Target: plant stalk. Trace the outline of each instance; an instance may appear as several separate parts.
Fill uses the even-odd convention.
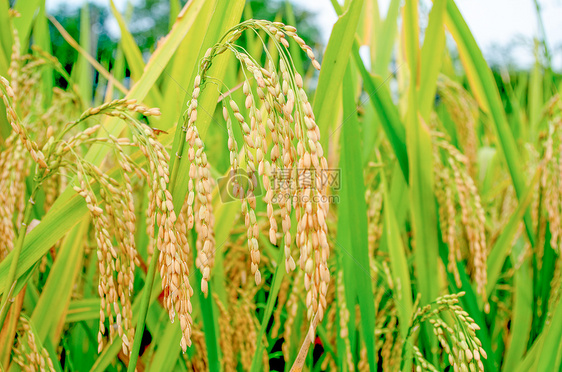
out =
[[[7,283],[11,283],[2,300],[0,307],[0,329],[3,327],[11,302],[8,300],[18,294],[14,293],[17,282],[16,275],[19,258],[23,249],[24,241],[27,232],[27,228],[30,222],[32,208],[38,189],[37,183],[34,187],[29,200],[25,205],[23,222],[19,230],[19,234],[13,252],[13,256],[8,277]]]
[[[133,347],[130,353],[130,358],[127,372],[134,372],[137,364],[142,340],[142,336],[144,332],[147,314],[153,287],[156,272],[156,268],[160,252],[158,248],[155,245],[155,250],[148,269],[146,279],[145,286],[140,306],[140,310],[134,338]],[[169,184],[169,191],[173,192],[175,181],[179,167],[179,161],[183,152],[185,140],[182,139],[180,133],[180,146],[178,152],[178,159],[172,158],[174,162],[171,177]]]
[[[146,318],[155,277],[156,268],[160,252],[156,246],[155,250],[149,266],[140,307],[140,311],[136,328],[132,350],[130,352],[130,358],[127,372],[134,372],[135,370],[139,355],[142,338],[145,328]]]

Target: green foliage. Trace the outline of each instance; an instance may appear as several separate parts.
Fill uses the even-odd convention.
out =
[[[0,325],[0,370],[30,369],[112,371],[131,370],[308,370],[433,371],[437,370],[554,371],[562,366],[561,244],[562,240],[562,101],[557,93],[562,80],[553,67],[543,34],[535,43],[535,65],[527,72],[487,62],[454,0],[436,0],[426,9],[416,1],[391,1],[385,15],[376,0],[331,1],[338,18],[323,54],[313,16],[289,1],[148,0],[130,5],[122,15],[111,0],[108,7],[86,2],[80,9],[62,7],[47,15],[44,0],[16,1],[0,0]],[[326,172],[310,188],[294,186],[289,204],[276,203],[283,180],[290,183],[302,171]],[[250,190],[242,200],[224,184],[233,180],[231,171],[245,169]],[[330,212],[319,201],[302,202],[307,193],[327,197]],[[109,33],[110,18],[116,19],[121,37]],[[108,304],[113,280],[121,292]],[[277,172],[300,168],[283,179]],[[323,251],[323,231],[330,250]],[[134,241],[132,252],[124,242]]]

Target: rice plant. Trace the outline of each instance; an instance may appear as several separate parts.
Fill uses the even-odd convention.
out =
[[[109,2],[122,36],[110,60],[92,53],[88,5],[82,9],[79,42],[46,10],[44,1],[0,1],[0,97],[0,209],[0,370],[6,370],[295,371],[545,371],[560,370],[562,326],[560,243],[562,239],[562,102],[557,92],[561,76],[552,70],[546,42],[538,48],[533,72],[490,68],[453,0],[434,0],[426,18],[417,1],[391,1],[386,15],[381,15],[376,0],[332,1],[338,18],[325,49],[300,35],[290,3],[276,19],[252,19],[251,7],[243,1],[193,0],[187,2],[169,1],[170,30],[144,57],[124,16]],[[53,51],[49,31],[59,34],[78,54],[70,70]],[[360,47],[368,48],[370,61],[359,53]]]

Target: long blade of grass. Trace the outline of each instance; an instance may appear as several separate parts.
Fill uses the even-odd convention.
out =
[[[120,45],[123,51],[124,56],[131,73],[131,77],[133,81],[138,81],[144,73],[145,65],[141,51],[128,29],[124,18],[115,6],[113,1],[110,0],[110,6],[112,13],[116,19],[120,28],[121,36]],[[152,106],[161,106],[163,101],[158,85],[154,85],[146,97],[146,103]],[[132,11],[132,5],[129,9]]]
[[[521,263],[519,267],[515,269],[514,284],[515,288],[514,299],[513,314],[510,327],[511,339],[505,355],[502,370],[506,372],[515,371],[517,366],[522,359],[527,347],[528,337],[531,329],[532,313],[532,281],[528,266],[527,259]],[[516,262],[517,257],[514,257],[514,262]]]
[[[121,43],[125,57],[128,63],[129,68],[131,72],[131,77],[135,82],[142,76],[145,65],[140,49],[128,29],[126,23],[121,14],[116,8],[113,0],[110,0],[110,8],[119,26],[121,34]]]
[[[99,319],[100,299],[98,298],[87,298],[89,299],[74,300],[69,303],[68,309],[66,313],[65,322],[70,323],[82,321],[86,320]]]
[[[362,336],[365,342],[370,370],[374,372],[377,368],[374,350],[374,322],[375,318],[374,299],[370,272],[368,248],[367,219],[365,197],[365,189],[362,166],[361,151],[361,139],[356,109],[355,92],[351,70],[351,65],[347,66],[343,86],[343,99],[344,117],[348,119],[342,127],[342,146],[340,164],[342,171],[342,197],[340,208],[347,209],[347,218],[346,228],[353,240],[351,246],[338,245],[337,249],[352,265],[346,265],[349,270],[343,275],[352,278],[353,287],[345,290],[351,290],[359,304],[361,315]],[[347,279],[345,283],[351,283]],[[354,305],[348,308],[353,309]]]
[[[369,73],[364,64],[359,53],[359,43],[355,38],[352,48],[352,56],[363,80],[364,87],[373,106],[379,122],[381,123],[384,131],[394,151],[406,180],[409,179],[408,161],[406,147],[405,125],[401,122],[399,114],[386,85],[387,80],[392,76],[385,73],[385,80],[379,76],[373,76]],[[338,16],[342,14],[342,9],[337,1],[332,0],[332,4]]]
[[[489,254],[487,262],[487,277],[488,283],[486,289],[488,296],[491,294],[501,273],[505,260],[508,256],[520,222],[533,199],[535,188],[539,181],[543,168],[539,166],[536,171],[530,184],[527,190],[520,200],[519,204],[506,225],[502,230],[502,232],[492,248]]]
[[[313,106],[319,128],[323,136],[321,140],[323,146],[327,149],[327,142],[333,130],[333,126],[337,117],[335,100],[340,90],[346,68],[348,63],[352,45],[363,5],[363,0],[352,0],[347,11],[342,14],[334,26],[323,59],[323,68],[321,69]]]
[[[12,19],[13,25],[18,32],[19,38],[20,38],[21,52],[27,51],[33,20],[38,9],[42,0],[31,0],[27,1],[16,1],[14,9],[21,15]],[[11,31],[10,33],[7,35],[11,35]]]
[[[171,0],[170,3],[169,23],[169,30],[171,29],[181,9],[181,5],[179,0]]]
[[[222,355],[219,343],[220,334],[219,332],[217,318],[217,310],[213,300],[213,291],[212,284],[208,288],[207,298],[197,285],[196,287],[196,291],[199,301],[201,312],[205,337],[205,342],[207,350],[208,361],[210,370],[217,371],[221,369],[221,361]],[[202,278],[202,274],[200,270],[195,270],[195,283],[201,283]],[[195,262],[197,252],[194,248],[193,253],[193,258]],[[195,238],[193,241],[193,248],[195,245]]]
[[[127,89],[118,81],[94,58],[89,54],[89,52],[82,48],[78,42],[72,38],[72,37],[56,19],[52,16],[48,15],[50,21],[60,33],[63,37],[72,47],[78,51],[80,55],[84,57],[98,72],[108,80],[112,82],[115,86],[118,89],[125,94],[129,93]]]
[[[12,34],[10,26],[11,22],[9,14],[10,5],[9,0],[0,0],[0,47],[1,45],[0,54],[0,69],[3,65],[7,69],[11,54],[12,50]],[[2,73],[6,72],[2,68]]]
[[[467,274],[464,262],[456,262],[462,286],[458,288],[455,283],[454,274],[447,271],[449,292],[456,293],[463,290],[466,294],[460,298],[462,306],[481,328],[476,333],[481,342],[483,347],[489,358],[482,360],[486,370],[497,370],[496,357],[492,350],[489,331],[486,325],[485,313],[479,307],[479,299],[476,295],[471,284],[471,279]],[[443,263],[446,267],[448,263],[448,246],[440,239],[440,248],[439,252]]]
[[[300,47],[295,43],[290,43],[290,49],[291,57],[296,69],[301,75],[304,74],[303,60],[302,60]],[[292,5],[290,0],[285,0],[285,8],[287,24],[293,25],[297,24]]]
[[[215,225],[222,227],[215,232],[215,240],[220,243],[225,242],[229,239],[229,235],[236,222],[236,217],[240,210],[240,205],[237,203],[222,203],[215,209]],[[228,308],[227,293],[228,284],[227,279],[225,276],[223,263],[224,263],[224,249],[218,249],[215,253],[215,262],[213,270],[213,275],[211,280],[214,285],[215,292],[226,308]],[[228,176],[228,173],[223,176],[224,177]],[[219,197],[214,199],[220,199]]]
[[[545,339],[545,332],[542,332],[537,338],[518,365],[517,369],[514,371],[518,372],[533,371],[538,371],[537,367],[539,355],[541,352],[544,345]]]
[[[61,196],[58,200],[59,205],[64,205],[65,209],[53,206],[48,214],[43,218],[41,223],[26,236],[25,244],[18,261],[18,267],[16,273],[17,278],[22,276],[41,259],[42,256],[77,223],[86,215],[88,211],[84,202],[76,193],[68,193],[65,197]],[[0,293],[6,293],[12,283],[8,283],[8,272],[13,256],[11,253],[0,264]],[[18,284],[22,284],[18,279]]]
[[[265,309],[257,339],[257,346],[252,360],[251,371],[255,372],[263,370],[262,362],[263,360],[263,339],[273,311],[285,273],[285,269],[283,264],[284,260],[284,250],[279,248],[279,254],[277,260],[276,259],[277,265],[273,277],[268,295],[267,303]]]
[[[218,38],[218,31],[213,28],[208,28],[205,34],[200,31],[205,28],[210,23],[218,3],[218,0],[206,0],[203,6],[194,22],[193,26],[187,34],[178,49],[166,72],[167,76],[165,87],[162,91],[164,96],[161,106],[162,117],[161,115],[162,129],[167,130],[176,124],[176,121],[179,117],[178,113],[185,109],[184,105],[193,83],[194,73],[197,70],[198,64],[205,51],[204,47],[209,47],[210,40],[203,46],[206,34],[212,34]]]
[[[410,165],[409,192],[412,215],[414,236],[416,249],[415,254],[416,269],[419,288],[422,298],[422,304],[426,304],[438,297],[439,282],[437,262],[438,254],[437,225],[437,217],[435,205],[433,177],[433,161],[431,140],[428,129],[418,115],[417,93],[416,88],[419,77],[419,46],[417,24],[417,2],[408,2],[404,8],[404,26],[406,54],[410,73],[410,86],[408,96],[407,131],[408,160]]]
[[[38,301],[34,308],[31,318],[36,326],[37,334],[44,342],[48,336],[53,344],[58,345],[58,338],[61,332],[65,322],[66,314],[74,288],[74,284],[78,277],[78,273],[82,266],[84,243],[83,238],[87,231],[89,224],[89,219],[86,218],[72,229],[64,240],[57,254],[56,259],[51,269],[46,283],[42,290]]]
[[[40,224],[29,233],[26,237],[25,243],[20,256],[16,273],[18,280],[14,293],[18,293],[24,285],[43,255],[89,212],[83,199],[72,190],[67,189],[57,200],[46,215],[42,219]],[[0,264],[0,295],[11,288],[7,278],[13,255],[11,252]],[[167,136],[162,136],[161,142],[165,145],[168,145],[173,137],[175,129],[174,127]],[[142,154],[138,151],[131,155],[132,159],[142,159]],[[96,195],[99,195],[99,185],[93,183],[92,190]],[[119,170],[110,172],[111,176],[114,177],[118,174]]]
[[[550,324],[546,325],[543,332],[544,336],[544,342],[540,351],[540,355],[539,357],[536,371],[554,371],[558,356],[558,351],[560,344],[560,340],[562,337],[562,301],[559,300],[552,311],[552,318]]]
[[[185,141],[185,137],[184,133],[181,129],[183,122],[180,114],[179,117],[172,153],[178,155],[173,157],[170,164],[172,181],[171,184],[175,210],[179,211],[187,193],[189,176],[188,178],[189,160],[187,156],[182,156]],[[238,22],[242,13],[244,4],[244,0],[238,0],[218,5],[214,11],[210,23],[221,25],[221,28],[210,28],[205,35],[200,35],[204,38],[198,40],[197,46],[200,46],[199,57],[203,56],[207,48],[212,46],[226,31]],[[219,96],[218,90],[214,89],[206,89],[202,93],[198,100],[198,104],[201,114],[198,118],[197,125],[203,141],[207,140],[207,135],[212,135],[212,131],[208,130],[213,123],[213,117]],[[214,60],[211,68],[209,74],[219,79],[223,78],[229,62],[232,57],[229,53]],[[198,72],[198,64],[194,63],[188,87],[191,89],[192,84]],[[190,98],[191,91],[188,91],[183,107],[185,107],[185,103]],[[216,126],[214,130],[220,130]],[[181,170],[182,174],[178,174]]]
[[[437,84],[437,78],[441,68],[441,63],[445,46],[445,39],[444,18],[447,0],[435,0],[432,7],[421,53],[421,61],[420,84],[418,92],[419,110],[421,115],[426,122],[430,119],[430,115],[434,100]]]
[[[529,128],[531,137],[528,139],[534,141],[538,136],[538,127],[542,113],[543,103],[543,85],[546,79],[545,78],[544,72],[540,64],[537,47],[535,46],[536,61],[530,75],[528,97]]]
[[[522,141],[527,138],[527,132],[528,128],[522,124],[526,121],[524,117],[525,112],[522,108],[512,85],[511,79],[508,70],[502,69],[501,74],[503,86],[505,90],[507,100],[512,109],[512,114],[509,119],[510,119],[510,125],[512,129],[516,142]]]
[[[12,40],[11,19],[9,15],[9,0],[0,0],[0,75],[6,77],[11,58]],[[5,115],[0,115],[0,138],[5,139],[10,135],[12,128]],[[0,102],[0,108],[1,112],[5,112],[5,107],[3,102]]]
[[[48,22],[46,17],[45,4],[41,3],[38,15],[34,25],[33,37],[35,45],[39,46],[42,50],[50,54],[52,54],[50,35],[48,26]],[[50,107],[52,94],[52,90],[54,85],[53,69],[47,68],[42,71],[42,82],[43,86],[42,93],[45,97],[44,102],[44,107],[46,108]]]
[[[145,322],[148,309],[150,303],[150,299],[154,282],[154,278],[156,274],[156,268],[158,260],[155,253],[151,259],[151,260],[143,289],[144,291],[143,295],[141,296],[140,311],[138,316],[139,322],[135,328],[135,334],[138,335],[134,339],[132,348],[130,352],[130,356],[128,368],[127,367],[128,372],[134,372],[136,369],[136,365],[138,360],[140,349],[145,328]]]
[[[402,171],[406,180],[409,180],[409,169],[406,145],[406,134],[405,127],[400,118],[398,111],[386,86],[386,80],[391,77],[386,75],[385,79],[378,76],[372,76],[366,69],[360,56],[358,43],[355,40],[352,51],[354,60],[363,80],[364,87],[374,108],[378,119],[381,124],[386,136],[392,147],[400,165]]]
[[[386,76],[389,72],[389,66],[391,61],[394,44],[396,40],[398,25],[398,19],[401,2],[400,0],[391,0],[388,9],[387,14],[380,29],[380,36],[376,34],[377,40],[376,48],[374,51],[374,55],[372,55],[372,72],[381,76]]]
[[[409,83],[407,97],[406,126],[406,142],[408,150],[409,178],[409,197],[414,240],[414,258],[418,291],[421,295],[421,304],[425,305],[437,298],[442,287],[440,278],[438,274],[438,226],[434,192],[434,177],[432,144],[429,130],[419,112],[418,100],[417,95],[420,82],[420,57],[417,1],[406,2],[403,11],[403,35],[406,61],[409,68]],[[428,326],[422,324],[422,346],[430,350],[437,346],[437,339],[432,335]],[[435,357],[429,360],[435,362]]]
[[[108,367],[114,360],[122,348],[121,343],[122,340],[120,336],[115,336],[104,349],[93,365],[90,370],[92,372],[101,372],[106,371]],[[143,300],[145,291],[147,291],[147,285],[141,289],[133,303],[132,310],[133,316],[132,323],[135,327],[140,318],[140,310]],[[160,292],[156,291],[150,294],[150,302],[153,302],[158,296]],[[156,280],[155,286],[160,286],[162,281]],[[142,338],[140,335],[134,339]]]
[[[480,49],[453,0],[448,0],[446,24],[457,44],[460,56],[472,88],[476,97],[484,110],[490,114],[493,127],[503,155],[506,161],[518,199],[523,197],[526,187],[521,165],[520,155],[505,116],[498,90],[491,71],[486,62]],[[530,214],[528,210],[524,214],[524,219],[527,235],[533,247],[535,244],[535,236]]]
[[[215,43],[223,33],[238,22],[242,13],[244,1],[239,0],[226,3],[218,3],[211,18],[210,24],[220,25],[220,27],[209,28],[196,45],[200,46],[199,55],[201,56],[205,53],[205,49]],[[217,313],[212,297],[212,284],[209,288],[209,294],[207,298],[198,290],[203,319],[203,325],[205,332],[205,339],[211,370],[218,370],[220,366],[220,356],[219,337],[217,319]],[[186,141],[182,135],[183,131],[177,129],[177,133],[172,150],[180,159],[174,157],[171,164],[172,172],[170,185],[176,211],[179,211],[187,193],[189,161],[188,156],[182,156],[183,143]],[[206,140],[207,130],[211,124],[212,118],[218,98],[219,92],[214,89],[206,89],[199,99],[199,107],[204,114],[198,119],[198,128],[202,134],[202,138]],[[214,62],[209,73],[220,79],[224,76],[230,55],[223,56]],[[189,87],[197,74],[197,64],[194,63]],[[198,269],[196,273],[197,283],[201,281],[201,274]],[[181,116],[176,128],[181,128]]]
[[[10,61],[12,42],[11,21],[9,15],[9,0],[0,0],[0,76],[6,76],[9,67]],[[11,134],[12,129],[5,115],[0,115],[0,138],[5,139]],[[0,108],[1,112],[5,112],[5,107],[3,102],[0,102]]]
[[[381,244],[386,245],[390,259],[391,267],[391,271],[396,290],[394,298],[397,303],[399,321],[400,333],[404,340],[407,336],[413,311],[413,301],[410,276],[405,249],[402,241],[393,206],[390,200],[390,198],[385,179],[383,182],[384,192],[383,200],[384,208],[384,230]]]
[[[73,67],[73,74],[76,69],[76,76],[75,80],[78,84],[81,97],[85,107],[91,106],[92,102],[92,95],[93,79],[91,67],[88,63],[88,61],[83,54],[79,53],[77,62]],[[80,47],[88,53],[92,51],[90,32],[91,27],[90,24],[90,14],[89,10],[90,4],[85,2],[80,13]]]
[[[162,372],[167,371],[172,371],[177,361],[181,351],[181,347],[178,341],[181,339],[181,328],[179,322],[172,323],[168,323],[162,336],[158,338],[157,344],[157,348],[153,356],[149,369],[152,370],[157,370]]]

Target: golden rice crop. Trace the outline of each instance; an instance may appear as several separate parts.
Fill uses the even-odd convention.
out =
[[[558,369],[562,317],[560,244],[562,240],[562,103],[557,92],[561,79],[549,63],[548,49],[538,51],[535,71],[507,70],[500,75],[488,65],[454,1],[433,1],[427,23],[416,1],[392,1],[385,18],[379,16],[377,1],[332,2],[339,17],[324,51],[298,29],[290,3],[276,20],[240,19],[252,12],[244,1],[191,0],[181,10],[178,2],[170,1],[170,30],[144,57],[122,16],[111,6],[122,35],[116,54],[108,59],[91,54],[88,4],[83,8],[79,43],[37,2],[0,3],[0,93],[4,115],[0,115],[0,370],[135,370],[260,371],[264,370],[421,371],[548,371]],[[48,38],[50,23],[79,54],[73,66],[65,65]],[[369,48],[373,63],[365,64],[359,47]]]

